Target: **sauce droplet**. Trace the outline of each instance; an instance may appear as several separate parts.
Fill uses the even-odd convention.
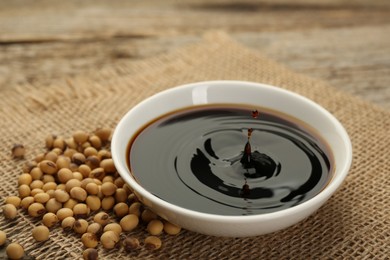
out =
[[[253,118],[257,118],[259,116],[259,112],[256,108],[255,110],[252,110],[252,116]]]
[[[247,165],[251,162],[251,153],[252,155],[251,146],[249,140],[248,141],[245,146],[244,150],[244,154],[241,160],[242,162],[242,164]]]
[[[252,134],[253,130],[253,128],[248,128],[248,140],[249,140]]]
[[[246,198],[248,198],[250,194],[250,189],[248,184],[247,183],[246,179],[245,178],[245,182],[241,190],[241,197]]]

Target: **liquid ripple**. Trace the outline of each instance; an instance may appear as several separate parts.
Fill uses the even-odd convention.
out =
[[[295,125],[271,114],[260,114],[258,119],[249,118],[246,110],[220,110],[207,113],[201,112],[187,114],[155,122],[154,131],[142,131],[142,140],[158,145],[130,159],[131,169],[138,181],[157,196],[174,204],[207,213],[231,215],[247,215],[271,212],[291,207],[309,199],[319,192],[326,184],[329,178],[330,163],[317,138]],[[250,136],[250,154],[245,153],[248,140],[247,133],[249,128],[253,129]],[[141,166],[137,162],[147,155],[151,160]],[[138,144],[136,139],[132,145],[135,152],[137,145],[149,148],[148,144]],[[169,152],[160,152],[165,148],[169,148]],[[168,191],[160,186],[171,187]],[[150,184],[153,177],[155,184]],[[137,171],[144,174],[137,175]]]

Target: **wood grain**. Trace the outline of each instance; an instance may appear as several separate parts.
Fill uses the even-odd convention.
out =
[[[59,79],[125,63],[136,63],[144,59],[200,40],[203,33],[208,30],[224,30],[244,45],[253,48],[299,72],[325,80],[339,88],[390,109],[390,2],[386,0],[369,1],[333,0],[318,1],[310,0],[245,1],[221,0],[208,1],[204,0],[179,1],[167,0],[126,1],[122,0],[108,1],[60,1],[40,0],[36,1],[18,0],[3,0],[0,4],[0,90],[12,88],[18,85],[49,85]]]

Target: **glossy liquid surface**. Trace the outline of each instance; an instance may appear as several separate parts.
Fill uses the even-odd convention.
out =
[[[331,155],[327,146],[317,134],[301,123],[286,116],[258,108],[257,110],[241,106],[223,105],[225,106],[199,106],[181,110],[161,117],[148,124],[130,141],[128,151],[128,164],[131,172],[140,185],[161,199],[184,208],[206,213],[222,215],[247,215],[267,213],[292,207],[313,197],[325,187],[332,175]]]

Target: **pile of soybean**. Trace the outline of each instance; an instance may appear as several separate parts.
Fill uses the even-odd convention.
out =
[[[81,235],[81,241],[85,248],[83,259],[98,259],[98,253],[96,249],[99,245],[107,250],[121,246],[127,251],[132,251],[142,247],[155,251],[161,247],[163,241],[157,236],[164,232],[171,235],[177,235],[182,228],[164,220],[140,202],[130,188],[119,175],[112,160],[109,147],[112,130],[108,128],[101,128],[91,133],[76,131],[71,138],[64,138],[51,135],[44,140],[48,152],[37,155],[32,161],[28,161],[23,167],[23,171],[18,179],[18,190],[19,196],[11,196],[5,199],[3,210],[4,217],[8,219],[16,219],[18,207],[26,210],[29,216],[41,219],[41,225],[35,227],[32,231],[32,235],[36,241],[46,241],[50,235],[50,229],[60,226],[66,232],[72,232]],[[23,257],[24,251],[23,247],[16,243],[10,243],[6,250],[8,257],[12,259],[19,259]],[[141,221],[146,228],[147,237],[142,241],[130,234],[137,227]],[[19,144],[12,149],[13,157],[23,157],[25,152],[24,146]],[[6,234],[0,230],[0,246],[6,242]]]

